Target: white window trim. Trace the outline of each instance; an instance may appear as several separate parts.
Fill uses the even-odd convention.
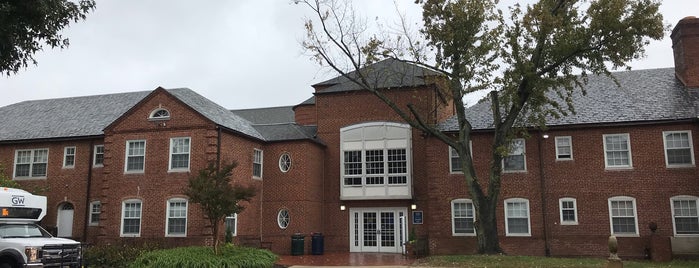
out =
[[[290,212],[289,209],[283,208],[278,211],[277,218],[278,227],[281,229],[286,229],[290,226],[291,222]],[[287,221],[286,222],[286,226],[282,226],[282,212],[286,212]]]
[[[662,136],[663,134],[663,142],[665,158],[666,163],[666,167],[671,168],[694,167],[695,165],[695,161],[693,147],[692,135],[691,131],[687,130],[683,130],[685,131],[663,131]],[[668,150],[667,146],[667,142],[666,138],[667,134],[673,134],[676,133],[684,133],[688,134],[688,138],[691,160],[691,164],[669,164],[669,161],[667,151]]]
[[[75,166],[77,151],[77,150],[76,146],[66,146],[65,148],[64,146],[63,164],[63,168],[74,168]],[[66,162],[68,155],[69,157],[68,152],[69,149],[73,149],[73,155],[72,153],[73,159],[73,164],[71,165],[67,165],[67,160]]]
[[[50,150],[47,148],[37,148],[33,149],[19,149],[15,150],[15,154],[13,164],[13,178],[17,180],[27,180],[42,179],[46,179],[48,175],[49,167]],[[20,151],[31,151],[31,159],[35,158],[34,157],[35,151],[40,150],[46,150],[47,154],[47,160],[45,164],[47,165],[46,170],[46,175],[37,177],[32,176],[33,174],[33,165],[36,163],[32,160],[30,161],[29,174],[28,176],[17,176],[17,158]],[[44,162],[39,162],[42,163]]]
[[[527,172],[526,142],[526,140],[522,138],[518,138],[516,139],[512,139],[511,143],[510,144],[518,140],[522,140],[523,144],[522,152],[523,160],[523,164],[524,166],[522,170],[505,170],[505,166],[504,163],[506,159],[504,156],[502,160],[501,159],[501,164],[502,172],[505,173],[523,173]],[[508,156],[513,156],[509,153],[508,151]]]
[[[632,152],[630,135],[627,133],[620,133],[618,134],[604,134],[602,138],[603,138],[603,147],[604,159],[605,169],[633,169]],[[617,166],[609,166],[608,162],[607,151],[606,137],[610,137],[608,136],[626,136],[626,137],[628,148],[629,164],[624,166],[621,165]]]
[[[578,210],[577,202],[575,198],[568,197],[564,197],[559,199],[559,204],[560,224],[563,225],[578,225],[578,221],[579,221],[577,210]],[[573,205],[573,209],[575,220],[576,221],[564,221],[563,214],[563,202],[571,202],[572,200]]]
[[[133,174],[140,174],[145,172],[146,157],[147,151],[147,144],[146,140],[127,140],[126,142],[124,154],[125,158],[124,159],[124,173]],[[132,142],[143,142],[144,144],[144,152],[143,157],[144,161],[142,170],[129,171],[127,170],[128,166],[129,148],[129,143],[131,143]]]
[[[627,196],[616,196],[608,199],[608,211],[609,215],[610,233],[618,237],[639,237],[638,220],[637,207],[637,203],[635,198]],[[612,203],[614,201],[632,201],[633,207],[634,218],[635,230],[635,234],[627,233],[614,233],[613,228]]]
[[[263,177],[263,172],[264,154],[263,150],[255,148],[254,149],[252,160],[253,164],[252,177],[255,179],[262,179]],[[255,164],[259,164],[256,162],[255,161],[255,156],[256,152],[259,152],[260,154],[260,159],[259,163],[260,167],[260,172],[259,176],[256,176],[254,169]]]
[[[151,120],[169,120],[171,115],[170,111],[164,108],[160,107],[153,110],[149,115],[148,119]],[[154,117],[155,114],[160,111],[166,111],[168,115],[169,116],[158,117]]]
[[[699,210],[699,197],[695,196],[687,195],[677,195],[679,196],[674,196],[670,198],[670,204],[672,221],[673,231],[674,236],[679,237],[699,237],[699,234],[677,234],[675,219],[674,206],[674,201],[683,200],[688,200],[695,201],[697,204],[697,209]],[[698,212],[699,215],[699,211]]]
[[[234,225],[232,231],[231,229],[232,236],[237,236],[238,215],[238,214],[236,213],[233,214],[225,217],[224,222],[224,236],[226,231],[225,222],[229,219],[234,219]]]
[[[450,202],[451,210],[451,222],[452,236],[476,236],[475,229],[475,223],[476,219],[475,208],[471,199],[455,199]],[[455,217],[454,204],[457,203],[469,203],[472,205],[473,209],[474,228],[474,232],[472,233],[456,233],[455,230]]]
[[[190,171],[191,161],[191,149],[192,145],[191,138],[189,137],[174,137],[170,139],[169,153],[168,172],[186,172]],[[185,168],[172,168],[173,148],[173,141],[177,139],[185,139],[189,141],[188,152],[186,153],[188,157],[187,167]],[[183,153],[178,153],[181,154],[185,154]]]
[[[458,152],[457,154],[456,150],[449,146],[447,146],[449,155],[449,173],[452,174],[463,174],[463,170],[461,171],[454,171],[452,163],[452,158],[457,157],[458,157]],[[470,153],[472,157],[471,157],[473,160],[472,141],[469,141],[469,147]]]
[[[89,221],[88,219],[89,226],[99,226],[99,215],[101,215],[101,202],[99,201],[92,201],[91,203],[90,201],[89,214]],[[99,212],[95,213],[93,210],[93,209],[95,205],[100,205],[100,209]],[[93,214],[98,214],[97,218],[98,216],[97,222],[93,222]]]
[[[292,166],[292,162],[291,155],[287,152],[285,152],[281,154],[279,160],[279,168],[282,173],[286,173],[289,172]],[[284,159],[285,157],[288,158],[288,166],[286,169],[286,171],[284,168],[286,164]]]
[[[556,159],[556,160],[561,161],[572,161],[573,159],[573,149],[572,136],[556,136],[554,140],[555,145]],[[559,150],[558,143],[559,139],[566,139],[569,141],[570,151],[570,158],[559,158]]]
[[[120,231],[120,237],[140,237],[143,224],[143,203],[141,199],[129,199],[122,201],[121,212],[121,217],[120,222],[121,226]],[[127,203],[139,203],[141,204],[140,209],[140,216],[138,217],[139,221],[139,229],[138,233],[134,234],[125,234],[124,232],[125,208]]]
[[[506,236],[521,237],[530,237],[531,235],[531,212],[530,204],[528,199],[520,198],[510,198],[505,200],[504,201],[504,206],[505,222],[505,226]],[[509,230],[508,215],[509,217],[507,210],[507,203],[511,203],[509,202],[516,203],[520,203],[524,202],[526,204],[527,208],[527,217],[528,229],[527,233],[510,233]]]
[[[168,237],[186,237],[187,235],[188,223],[188,215],[189,203],[187,199],[183,198],[171,198],[166,201],[166,206],[165,229],[165,236]],[[185,220],[185,224],[184,233],[177,233],[173,234],[169,233],[169,220],[171,217],[170,212],[171,202],[184,202],[185,204],[185,214],[184,218]]]
[[[93,151],[93,167],[103,167],[104,159],[104,145],[95,145]],[[97,149],[98,147],[102,147],[103,149],[102,153],[103,157],[103,163],[101,164],[96,163],[97,155]]]

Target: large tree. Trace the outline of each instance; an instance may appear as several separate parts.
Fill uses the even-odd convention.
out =
[[[66,48],[69,44],[69,40],[61,35],[60,31],[71,23],[85,19],[87,13],[95,8],[95,0],[82,0],[78,1],[62,0],[0,0],[0,72],[9,75],[16,73],[22,68],[26,68],[29,63],[36,64],[34,54],[41,49],[44,44],[48,45],[53,48]]]
[[[207,168],[200,170],[198,176],[190,178],[185,193],[193,203],[198,203],[209,221],[212,231],[215,253],[219,254],[219,227],[224,219],[230,215],[242,212],[244,209],[240,201],[250,201],[256,194],[256,189],[252,186],[233,185],[231,182],[232,171],[238,164],[234,162],[220,167],[210,163]]]
[[[305,26],[308,35],[302,45],[317,60],[378,97],[413,127],[429,134],[455,149],[461,159],[463,173],[469,196],[473,201],[476,217],[475,227],[479,253],[497,253],[502,251],[499,245],[496,216],[496,209],[501,187],[502,161],[508,154],[511,140],[526,126],[545,126],[545,118],[574,112],[571,100],[576,89],[582,90],[588,74],[612,76],[610,70],[627,67],[627,62],[644,56],[644,47],[651,39],[660,40],[666,31],[658,11],[659,2],[652,0],[543,0],[523,7],[517,4],[501,11],[497,0],[417,0],[423,10],[423,24],[416,34],[411,34],[410,24],[402,18],[397,35],[389,31],[371,33],[367,24],[356,15],[355,11],[347,1],[331,0],[300,1],[314,11],[314,17],[307,20]],[[454,103],[459,132],[452,135],[443,132],[410,106],[399,107],[367,78],[361,68],[384,58],[393,58],[421,66],[440,73],[446,82],[442,85]],[[469,148],[472,126],[468,119],[464,99],[465,95],[479,91],[487,91],[486,100],[491,106],[493,122],[490,169],[484,174],[476,174]]]

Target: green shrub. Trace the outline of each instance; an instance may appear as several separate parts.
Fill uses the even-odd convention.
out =
[[[84,254],[84,262],[90,267],[110,267],[121,268],[128,267],[131,262],[138,256],[144,252],[152,251],[160,247],[156,244],[119,244],[117,245],[99,245],[87,247]]]
[[[221,254],[215,255],[212,248],[208,247],[186,247],[158,250],[143,253],[134,261],[129,266],[133,268],[158,267],[172,267],[217,268],[224,267],[233,268],[242,267],[259,268],[273,267],[277,259],[276,255],[267,250],[235,246],[231,245],[226,245],[221,248]]]

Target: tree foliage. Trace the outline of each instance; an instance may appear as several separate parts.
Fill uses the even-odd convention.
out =
[[[10,75],[31,64],[37,64],[33,54],[42,49],[44,43],[52,48],[66,48],[69,44],[69,40],[61,35],[60,31],[73,22],[86,19],[86,14],[95,8],[95,0],[82,0],[78,1],[62,0],[0,0],[0,73]]]
[[[207,217],[211,225],[214,242],[214,250],[218,255],[219,241],[219,227],[221,223],[226,217],[235,213],[241,213],[244,209],[240,201],[249,201],[256,195],[256,189],[251,186],[234,185],[230,183],[233,169],[238,165],[235,162],[220,168],[211,163],[207,168],[200,170],[198,176],[190,178],[187,189],[185,189],[185,193],[193,203],[198,203]]]
[[[314,60],[329,67],[362,88],[375,94],[413,127],[433,136],[456,150],[461,160],[469,196],[473,201],[477,220],[475,224],[479,253],[501,253],[498,240],[496,213],[501,185],[502,161],[508,154],[510,141],[531,126],[545,127],[546,118],[574,113],[572,102],[574,90],[582,90],[588,74],[613,76],[610,70],[627,67],[627,62],[644,56],[644,47],[652,39],[662,39],[666,29],[658,10],[660,3],[655,0],[542,0],[530,5],[515,4],[503,10],[496,0],[416,0],[423,8],[423,25],[417,32],[411,31],[409,23],[401,16],[400,33],[392,34],[388,31],[372,33],[364,20],[357,16],[350,3],[338,0],[306,0],[301,2],[314,12],[314,18],[305,21],[307,36],[303,44]],[[458,132],[453,135],[443,132],[422,120],[423,116],[409,106],[400,108],[365,78],[361,68],[384,58],[393,58],[424,67],[442,74],[455,108]],[[467,116],[464,98],[468,93],[487,91],[486,101],[491,107],[493,123],[490,166],[487,174],[475,174],[469,147],[472,126]]]

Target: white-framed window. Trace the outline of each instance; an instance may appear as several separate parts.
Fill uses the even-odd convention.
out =
[[[256,178],[262,178],[263,174],[263,151],[258,149],[254,149],[253,158],[253,177]]]
[[[458,152],[453,148],[449,146],[448,145],[449,151],[449,155],[450,173],[453,174],[458,174],[463,173],[462,167],[462,163],[461,159],[458,154]],[[469,141],[469,149],[472,156],[472,143],[473,142]]]
[[[530,220],[529,205],[529,200],[520,198],[511,198],[505,200],[505,227],[507,236],[531,236]]]
[[[281,172],[285,173],[289,171],[292,165],[291,157],[290,157],[289,153],[284,153],[280,156],[279,161],[279,167]]]
[[[68,147],[64,147],[64,155],[63,168],[73,168],[75,165],[76,148],[75,146],[72,146]]]
[[[691,133],[690,131],[663,131],[663,137],[665,152],[665,158],[667,167],[690,167],[695,165],[693,151],[693,147]]]
[[[140,236],[141,227],[142,203],[141,199],[130,199],[122,202],[121,227],[121,237],[136,237]]]
[[[450,168],[450,173],[463,173],[462,167],[462,163],[461,158],[460,158],[456,149],[452,148],[453,147],[448,146],[449,150]]]
[[[277,221],[279,228],[284,229],[285,229],[289,226],[290,222],[290,214],[288,210],[286,209],[280,209],[277,216]]]
[[[226,217],[224,221],[224,232],[226,232],[229,230],[230,230],[232,235],[235,236],[237,235],[237,214],[235,213]]]
[[[472,200],[468,199],[456,199],[451,201],[452,219],[452,236],[475,236],[475,228],[474,224],[475,220],[475,211],[473,205]]]
[[[526,144],[525,139],[519,138],[512,140],[509,146],[509,153],[507,157],[503,158],[502,163],[504,172],[517,172],[526,171]]]
[[[162,120],[169,119],[170,117],[170,113],[167,109],[161,108],[157,108],[150,113],[149,118],[149,119],[156,120]]]
[[[47,177],[47,169],[48,157],[49,149],[28,149],[26,150],[17,150],[15,153],[15,163],[14,176],[15,178],[32,177]]]
[[[94,147],[93,166],[94,167],[102,167],[104,164],[104,145],[95,145]]]
[[[626,196],[616,196],[608,199],[610,218],[610,222],[611,234],[618,236],[638,236],[638,224],[635,198]]]
[[[171,171],[189,171],[190,163],[190,137],[179,137],[175,138],[170,138],[170,146],[169,169]]]
[[[699,210],[698,206],[699,198],[695,196],[682,195],[680,196],[675,196],[671,198],[671,205],[673,221],[673,229],[676,236],[699,236]]]
[[[99,225],[101,210],[101,202],[99,201],[94,201],[90,203],[90,207],[89,224],[91,226],[95,226]]]
[[[167,201],[166,230],[166,236],[186,236],[187,226],[187,219],[188,203],[186,199],[180,198],[172,198]]]
[[[632,158],[630,142],[630,137],[628,133],[624,134],[609,134],[603,135],[604,146],[605,154],[605,168],[632,168]]]
[[[571,198],[565,197],[567,198],[559,198],[560,220],[560,225],[578,225],[577,204],[575,198]]]
[[[144,140],[130,140],[126,142],[126,151],[125,168],[125,172],[130,173],[140,173],[144,172],[145,163],[146,141]]]
[[[556,159],[559,160],[573,160],[572,137],[570,136],[557,136],[556,138],[555,136],[556,152]]]

